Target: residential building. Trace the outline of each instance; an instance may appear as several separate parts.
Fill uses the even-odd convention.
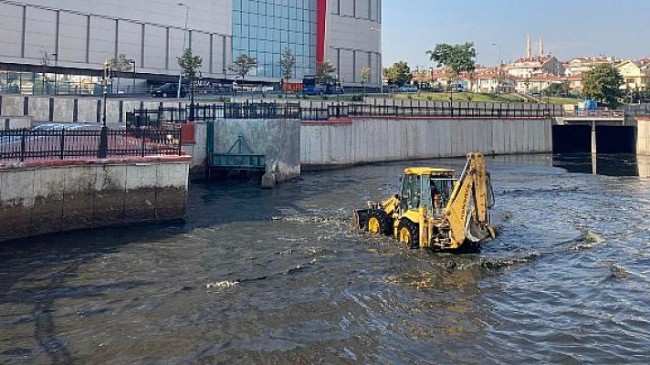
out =
[[[565,74],[569,76],[572,75],[581,74],[589,71],[593,69],[597,66],[604,64],[614,64],[618,61],[613,57],[601,57],[581,57],[575,58],[569,61],[564,64]]]
[[[624,78],[624,82],[623,89],[633,91],[639,91],[648,90],[648,84],[650,81],[650,57],[645,59],[631,60],[624,61],[616,65],[616,67]]]
[[[513,63],[506,65],[506,72],[510,75],[521,78],[527,77],[531,77],[539,75],[548,74],[559,76],[564,75],[564,67],[560,61],[556,57],[548,55],[543,56],[518,58]]]
[[[510,93],[515,91],[515,83],[513,78],[501,70],[500,72],[496,67],[493,71],[477,73],[473,84],[472,91],[482,93]]]
[[[516,77],[516,91],[522,93],[535,93],[542,92],[548,88],[552,84],[565,82],[565,78],[561,76],[550,74],[537,74],[532,76],[520,77]]]

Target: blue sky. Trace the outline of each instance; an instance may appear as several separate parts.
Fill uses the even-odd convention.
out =
[[[650,56],[650,0],[383,0],[383,41],[384,67],[388,66],[399,60],[407,61],[412,68],[433,66],[425,53],[439,43],[457,44],[469,41],[474,43],[478,53],[477,62],[481,64],[493,65],[498,63],[499,55],[506,61],[525,55],[526,35],[530,33],[533,53],[537,53],[539,36],[543,38],[545,51],[563,60],[579,56],[611,55],[620,58],[638,58]]]

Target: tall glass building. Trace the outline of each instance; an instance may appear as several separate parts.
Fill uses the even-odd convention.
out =
[[[263,0],[259,1],[233,0],[233,59],[242,54],[246,54],[256,59],[258,64],[256,71],[256,76],[277,79],[281,78],[280,61],[284,50],[290,49],[296,58],[296,64],[294,74],[298,79],[307,74],[313,74],[316,63],[317,15],[317,0]]]
[[[210,80],[228,82],[237,77],[229,68],[239,55],[245,54],[257,59],[257,67],[246,76],[247,80],[258,82],[278,82],[281,78],[280,61],[283,51],[289,48],[297,58],[293,81],[300,81],[302,76],[315,73],[317,63],[329,61],[337,68],[336,75],[347,85],[360,84],[360,72],[365,66],[372,70],[368,85],[379,85],[381,78],[381,0],[185,0],[181,2],[168,0],[135,1],[127,0],[0,0],[0,92],[18,92],[26,94],[51,93],[87,93],[101,73],[104,61],[121,57],[129,61],[128,71],[122,73],[122,78],[132,78],[133,82],[123,81],[118,88],[125,93],[134,86],[176,80],[180,71],[177,60],[184,48],[191,47],[194,53],[204,58],[200,77]]]

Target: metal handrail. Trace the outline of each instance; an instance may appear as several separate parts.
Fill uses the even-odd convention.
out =
[[[97,157],[100,138],[100,130],[64,129],[48,130],[26,129],[0,131],[0,160],[17,160],[21,161],[42,159],[73,159]],[[137,131],[121,130],[108,130],[108,142],[107,157],[167,155],[181,155],[180,130],[176,128],[167,130],[157,129],[142,129]]]

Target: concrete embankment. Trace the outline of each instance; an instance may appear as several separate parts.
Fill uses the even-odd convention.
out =
[[[228,153],[237,154],[264,155],[266,163],[265,173],[272,180],[272,184],[284,182],[300,175],[301,170],[300,149],[301,122],[296,119],[219,119],[221,120],[208,122],[200,121],[195,124],[195,144],[184,146],[184,151],[192,156],[191,171],[193,176],[200,176],[205,173],[208,161],[208,151],[211,153],[224,154]],[[237,166],[233,166],[232,170],[237,170]]]
[[[548,153],[552,152],[552,119],[456,119],[406,118],[394,119],[352,118],[341,122],[303,122],[301,132],[301,161],[303,170],[376,162],[462,156],[474,150],[485,154],[515,154]]]
[[[35,162],[0,165],[0,241],[73,230],[182,219],[185,215],[188,185],[189,156],[173,156],[118,159]]]
[[[637,154],[640,155],[650,156],[650,117],[638,117],[637,120],[637,147],[636,145]]]
[[[0,95],[0,116],[7,117],[29,116],[32,121],[39,122],[55,121],[56,122],[101,123],[102,109],[102,99],[97,97],[75,97],[59,96],[55,97],[41,96]],[[127,112],[142,108],[146,109],[155,110],[161,106],[168,107],[179,107],[184,104],[186,100],[179,101],[174,99],[141,101],[136,99],[120,99],[108,98],[106,105],[106,114],[108,123],[124,123]]]

